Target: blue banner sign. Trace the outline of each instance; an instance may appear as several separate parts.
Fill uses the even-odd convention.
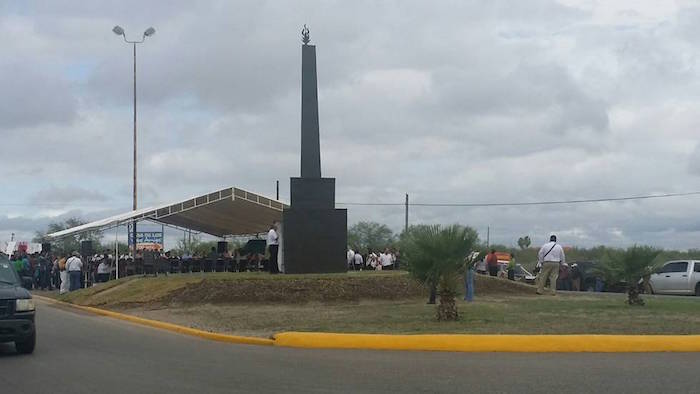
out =
[[[163,232],[137,232],[136,236],[137,240],[137,244],[158,244],[163,245]],[[129,245],[133,245],[132,237],[129,237]]]

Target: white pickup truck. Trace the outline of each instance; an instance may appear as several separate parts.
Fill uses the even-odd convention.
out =
[[[651,275],[649,281],[653,294],[674,294],[693,295],[700,296],[700,260],[679,260],[666,262],[656,273]]]

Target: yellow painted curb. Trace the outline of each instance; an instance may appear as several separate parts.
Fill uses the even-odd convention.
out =
[[[308,348],[399,350],[482,352],[700,352],[700,335],[401,335],[286,332],[274,335],[274,346]]]
[[[275,342],[270,339],[229,335],[209,332],[164,322],[142,318],[97,308],[78,305],[64,302],[43,296],[33,295],[33,297],[46,302],[64,305],[96,314],[130,322],[142,325],[165,330],[216,341],[241,344],[262,345],[271,346]]]

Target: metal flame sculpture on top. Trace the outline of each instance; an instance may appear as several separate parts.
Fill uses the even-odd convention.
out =
[[[284,269],[286,273],[320,273],[343,272],[347,270],[346,258],[347,238],[347,209],[335,209],[335,179],[321,176],[317,82],[315,45],[310,45],[309,29],[304,25],[302,33],[301,134],[301,176],[292,178],[290,184],[291,198],[290,207],[283,212],[282,244]]]
[[[301,32],[302,36],[302,42],[305,44],[303,45],[308,45],[310,41],[310,33],[308,28],[305,23]]]

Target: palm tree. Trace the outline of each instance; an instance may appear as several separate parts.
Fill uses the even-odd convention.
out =
[[[401,242],[408,271],[417,279],[431,288],[437,288],[440,297],[437,309],[437,320],[458,320],[458,313],[455,301],[457,291],[460,285],[460,274],[464,267],[464,258],[478,246],[478,235],[474,229],[458,225],[454,225],[443,228],[439,225],[419,225],[410,227],[408,231],[403,234]]]
[[[627,303],[631,305],[643,306],[644,302],[640,295],[639,288],[639,281],[646,275],[653,271],[654,267],[654,261],[661,252],[661,250],[647,246],[639,246],[635,245],[625,250],[613,250],[607,252],[601,264],[597,270],[609,283],[626,282],[628,296]]]

